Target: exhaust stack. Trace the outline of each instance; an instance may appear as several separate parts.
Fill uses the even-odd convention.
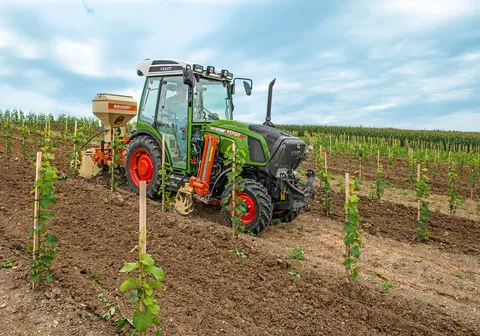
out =
[[[274,79],[270,82],[268,92],[267,110],[267,114],[265,120],[266,121],[262,124],[264,125],[272,127],[276,127],[275,126],[271,121],[271,112],[272,96],[273,86],[275,83],[276,79]]]

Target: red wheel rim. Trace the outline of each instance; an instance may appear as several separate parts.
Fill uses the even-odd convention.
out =
[[[239,218],[243,221],[244,225],[248,225],[249,224],[254,220],[256,213],[256,208],[254,200],[250,195],[244,192],[237,193],[237,197],[243,200],[245,208],[247,213],[243,216]],[[232,210],[230,214],[233,214]]]
[[[147,186],[151,180],[153,175],[154,169],[153,161],[150,155],[146,150],[142,148],[137,148],[134,152],[131,157],[129,167],[129,171],[133,182],[138,186],[139,186],[141,180],[147,181]]]

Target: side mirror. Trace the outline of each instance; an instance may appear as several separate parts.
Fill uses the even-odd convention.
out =
[[[194,86],[195,80],[193,70],[190,68],[186,68],[183,73],[183,83],[193,88]]]
[[[251,79],[245,78],[236,78],[233,81],[232,85],[231,83],[231,90],[232,94],[235,94],[235,89],[236,85],[235,81],[238,80],[243,80],[243,83],[246,95],[249,96],[251,95],[253,87],[253,82]]]
[[[252,91],[252,89],[249,83],[245,81],[243,81],[243,83],[246,95],[249,96],[251,95]]]

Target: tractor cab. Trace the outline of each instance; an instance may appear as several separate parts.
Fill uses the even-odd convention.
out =
[[[228,70],[222,70],[219,74],[212,65],[205,68],[200,65],[178,60],[146,60],[138,62],[137,69],[137,74],[146,78],[139,110],[137,124],[137,129],[150,133],[156,138],[161,138],[161,134],[165,134],[166,152],[173,169],[189,173],[194,172],[196,168],[194,158],[191,154],[191,140],[201,132],[207,125],[216,120],[233,120],[232,87],[231,83],[233,76]]]

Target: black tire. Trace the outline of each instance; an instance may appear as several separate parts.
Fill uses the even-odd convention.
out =
[[[138,194],[139,194],[139,187],[134,181],[139,179],[132,175],[133,173],[131,168],[132,160],[135,160],[134,154],[143,150],[150,156],[153,167],[153,171],[150,182],[147,186],[146,195],[150,198],[158,198],[158,193],[161,187],[161,183],[158,172],[161,168],[161,146],[151,137],[146,135],[142,135],[133,139],[133,140],[128,147],[125,162],[125,172],[128,184],[131,190]]]
[[[245,194],[248,199],[252,201],[255,208],[255,213],[253,219],[248,223],[244,225],[244,231],[246,232],[250,231],[257,234],[265,230],[271,221],[273,208],[271,198],[267,191],[263,186],[263,185],[256,181],[251,179],[247,179],[243,182],[238,185],[243,189],[242,193]],[[226,186],[222,194],[222,199],[228,198],[229,202],[222,206],[222,214],[223,214],[227,224],[230,228],[232,225],[230,211],[226,210],[225,208],[230,202],[232,190],[231,186]],[[240,192],[238,197],[241,197]]]
[[[276,219],[280,220],[280,222],[283,222],[288,223],[293,221],[297,218],[299,214],[297,211],[293,210],[285,210],[285,211],[279,214],[273,214],[273,218]]]

